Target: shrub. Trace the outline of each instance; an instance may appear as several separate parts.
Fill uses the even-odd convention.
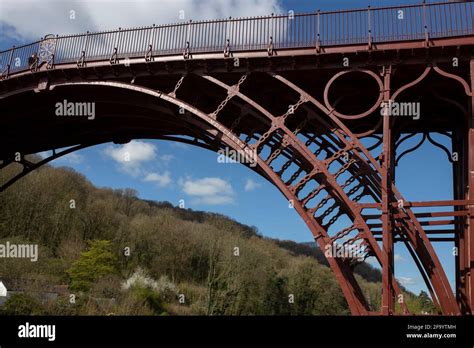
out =
[[[164,301],[157,292],[152,289],[148,287],[133,286],[130,290],[131,290],[132,296],[139,302],[146,305],[156,314],[160,315],[165,313]]]
[[[37,300],[30,296],[25,294],[12,294],[7,300],[4,304],[1,311],[2,315],[44,315],[44,309],[40,303]]]
[[[85,252],[82,253],[78,260],[76,260],[67,272],[71,278],[71,290],[88,292],[93,282],[100,277],[108,274],[112,274],[116,272],[115,263],[116,265],[116,258],[112,251],[111,241],[103,240],[95,240],[89,242],[89,249]]]

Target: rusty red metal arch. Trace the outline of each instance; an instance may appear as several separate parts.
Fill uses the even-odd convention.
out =
[[[205,114],[192,106],[163,93],[154,91],[143,87],[114,82],[74,82],[71,84],[107,85],[111,87],[117,87],[124,88],[153,95],[171,103],[175,104],[198,116],[218,130],[224,136],[222,140],[229,146],[235,149],[244,149],[248,146],[210,115]],[[430,278],[434,285],[439,302],[444,312],[455,314],[457,304],[450,301],[450,297],[454,298],[444,272],[440,266],[435,254],[434,261],[436,271]],[[298,202],[295,195],[275,174],[268,165],[259,158],[258,164],[267,175],[272,178],[272,181],[287,198],[295,202],[295,208],[309,226],[317,227],[321,230],[321,226],[314,226],[314,222],[308,221],[309,216],[302,205]],[[348,289],[343,287],[343,291],[348,299],[356,302],[353,306],[358,309],[351,308],[351,311],[356,314],[366,314],[367,310],[367,306],[357,293],[357,289]],[[419,234],[414,232],[410,235],[412,243],[416,245],[416,239],[420,236],[423,241],[427,246],[428,251],[432,247],[418,222],[411,211],[406,212],[414,218],[414,224]],[[290,136],[290,143],[305,156],[313,156],[298,139]],[[284,125],[276,120],[276,118],[258,105],[254,105],[258,110],[272,121],[272,128],[276,129],[275,125],[278,124],[278,128],[285,129]],[[312,102],[311,97],[305,93],[300,91],[303,102],[308,100]],[[377,162],[368,154],[369,159],[376,168],[378,166]],[[330,116],[332,116],[330,111],[320,108]],[[242,98],[252,106],[252,101],[244,98]],[[337,193],[344,195],[344,193],[337,189],[335,184]],[[239,94],[238,90],[234,89],[232,93]],[[341,271],[341,275],[347,273]],[[365,148],[361,146],[362,152]],[[350,134],[347,130],[346,134]]]
[[[337,184],[335,180],[331,180],[334,189],[337,193],[340,199],[342,199],[347,208],[351,211],[355,222],[360,224],[362,228],[366,231],[366,238],[375,252],[375,256],[380,263],[382,258],[382,253],[375,239],[369,232],[369,228],[362,218],[358,209],[354,209],[349,198],[341,188]],[[313,153],[309,152],[306,146],[286,127],[282,124],[280,127],[293,142],[298,145],[301,150],[305,150],[304,155],[309,157],[311,161],[321,168],[324,167],[318,162],[320,162]],[[240,98],[260,112],[273,122],[275,121],[276,117],[263,107],[247,96],[239,91],[235,91],[234,94]],[[233,88],[232,87],[217,79],[211,76],[204,76],[202,77],[216,84],[229,91]],[[393,280],[393,285],[397,294],[401,294],[401,290],[395,280]],[[325,173],[327,178],[331,178],[331,173]],[[401,305],[407,313],[408,311],[405,305]],[[306,97],[302,95],[303,100]]]
[[[399,211],[399,213],[408,216],[412,224],[406,231],[410,241],[413,247],[418,250],[421,255],[423,266],[435,290],[437,298],[442,310],[446,314],[460,314],[460,310],[446,275],[436,254],[426,234],[411,209],[404,207]],[[381,167],[369,152],[341,121],[333,114],[332,110],[327,108],[299,87],[281,75],[273,74],[273,76],[298,93],[305,96],[308,100],[327,115],[351,140],[361,151],[367,158],[377,173],[382,173]],[[405,201],[393,184],[392,191],[398,201]]]
[[[60,86],[75,85],[102,86],[127,89],[136,92],[148,94],[180,107],[197,116],[199,120],[213,127],[215,131],[212,132],[215,137],[218,133],[223,144],[237,150],[247,149],[248,145],[217,120],[215,113],[207,114],[195,107],[170,95],[144,87],[120,82],[104,81],[82,81],[78,82],[69,82],[53,84],[50,89]],[[235,87],[226,85],[222,82],[208,76],[204,76],[210,81],[228,90],[229,94],[236,95],[257,110],[272,124],[270,131],[280,129],[284,131],[286,146],[291,145],[303,157],[314,163],[314,168],[324,172],[325,168],[319,163],[314,161],[314,155],[284,124],[280,118],[273,115],[249,98],[244,95]],[[332,242],[330,237],[324,233],[324,229],[305,208],[298,198],[293,187],[288,187],[276,174],[269,165],[258,156],[258,166],[262,172],[285,196],[289,200],[293,201],[295,208],[311,230],[321,247]],[[345,296],[348,301],[351,312],[360,315],[369,313],[369,308],[363,297],[359,288],[350,281],[352,273],[332,257],[329,261],[331,266],[335,270],[336,275]],[[383,257],[375,239],[360,215],[360,209],[354,206],[343,190],[339,187],[329,173],[325,172],[326,177],[333,187],[337,199],[341,200],[346,208],[351,212],[355,222],[365,230],[365,239],[369,241],[379,261]],[[299,92],[301,104],[309,102],[315,105],[331,118],[341,131],[348,135],[351,135],[343,123],[321,104],[296,86],[295,91]],[[349,145],[355,144],[365,155],[377,170],[378,164],[354,136]],[[449,308],[449,293],[446,293],[447,301],[441,297],[439,301],[444,312],[454,315],[456,311]],[[274,76],[291,87],[291,82],[279,76]],[[436,277],[432,281],[436,283],[435,287],[438,291],[440,286]],[[399,292],[398,286],[395,281],[394,288]],[[412,244],[415,239],[411,234]],[[308,180],[312,177],[313,170]]]
[[[457,306],[452,306],[449,302],[449,297],[452,297],[452,292],[449,284],[444,273],[444,272],[440,266],[439,261],[435,255],[432,251],[432,248],[418,222],[419,221],[414,220],[414,226],[417,231],[412,236],[412,241],[415,245],[416,239],[414,237],[419,238],[417,233],[421,234],[421,239],[426,245],[426,247],[429,252],[429,254],[433,255],[433,263],[436,267],[436,272],[438,273],[436,276],[438,279],[431,280],[439,284],[435,286],[438,288],[437,292],[440,299],[444,299],[445,295],[448,297],[448,299],[443,306],[445,310],[448,308],[447,306],[451,306],[451,311],[450,313],[456,314],[458,311]],[[413,86],[420,82],[429,72],[431,68],[427,68],[424,72],[419,78],[412,82],[404,86],[400,89],[396,93],[395,97],[404,90]],[[459,81],[466,87],[466,84],[461,82],[464,81],[457,77],[453,77]],[[411,217],[412,213],[408,208],[407,213]],[[333,114],[332,110],[327,113],[330,117],[332,113]],[[466,92],[469,96],[470,93],[468,89],[466,88]],[[354,139],[354,136],[349,134],[350,138]],[[430,268],[425,266],[428,272]],[[395,188],[394,191],[399,195]],[[440,295],[439,290],[442,290]],[[376,162],[374,166],[377,166]]]
[[[469,241],[474,232],[474,209],[471,203],[474,196],[474,125],[468,114],[472,112],[474,81],[474,57],[468,57],[473,45],[472,26],[464,25],[462,31],[431,40],[425,24],[425,45],[419,40],[392,42],[388,38],[375,46],[369,29],[367,54],[360,55],[362,46],[355,37],[350,43],[341,41],[321,52],[319,38],[316,43],[316,53],[325,53],[313,62],[314,50],[301,40],[282,40],[280,45],[262,29],[264,40],[250,40],[248,45],[231,53],[229,39],[224,50],[223,42],[209,47],[176,39],[171,50],[161,48],[154,33],[155,27],[145,28],[150,38],[147,53],[132,49],[129,60],[126,45],[115,45],[117,32],[103,38],[115,48],[101,57],[79,43],[86,35],[58,38],[55,47],[70,47],[52,52],[41,70],[37,63],[4,69],[0,76],[1,99],[25,91],[23,87],[36,83],[35,91],[45,93],[47,97],[35,97],[32,92],[3,103],[5,129],[0,144],[1,168],[13,161],[13,150],[25,153],[107,139],[122,143],[145,136],[180,141],[179,137],[190,137],[192,144],[215,150],[224,147],[254,150],[257,155],[257,172],[274,184],[291,201],[314,235],[320,247],[348,237],[347,243],[360,242],[369,251],[364,256],[375,256],[382,265],[382,314],[395,314],[394,242],[403,241],[414,260],[430,292],[433,301],[443,314],[452,314],[471,313],[474,305],[473,248]],[[406,90],[427,81],[427,75],[444,84],[448,78],[465,89],[451,100],[440,98],[467,115],[465,120],[458,118],[452,128],[452,140],[464,160],[454,166],[455,200],[449,202],[460,214],[453,215],[459,225],[451,238],[463,243],[456,261],[457,303],[445,274],[423,227],[417,218],[431,213],[414,214],[411,207],[425,204],[432,208],[436,202],[406,203],[394,185],[396,141],[406,123],[414,130],[412,122],[398,122],[401,118],[376,117],[376,109],[382,103],[398,99]],[[78,89],[90,93],[90,99],[111,108],[101,114],[101,122],[91,124],[57,121],[48,114],[40,119],[34,119],[42,110],[48,113],[56,93],[45,92],[54,81],[76,81],[88,86],[94,83],[105,87]],[[341,76],[358,71],[373,77],[379,86],[379,97],[374,106],[364,105],[365,112],[349,115],[341,114],[338,102],[329,102]],[[352,258],[329,260],[353,314],[370,314],[370,309],[354,277]],[[203,74],[213,74],[228,82],[238,74],[257,70],[255,82],[264,84],[249,86],[248,97],[239,92],[240,83],[230,87],[217,81],[203,80]],[[310,80],[303,75],[315,69],[332,74],[319,101],[308,94]],[[138,77],[145,84],[167,90],[178,74],[201,76],[176,94],[184,75],[173,92],[166,94],[134,83]],[[463,65],[470,59],[470,65],[460,69],[467,75],[458,76],[436,67],[456,53]],[[412,69],[403,72],[404,65],[426,69],[420,76],[392,93],[390,82],[400,77],[391,70],[401,70],[400,81],[410,80]],[[3,61],[12,60],[14,53],[21,54],[23,63],[42,41],[0,53]],[[362,146],[362,137],[380,135],[384,145],[378,158],[370,145]],[[277,110],[287,107],[279,103],[292,97],[296,91],[299,98],[295,105],[299,112],[277,115]],[[360,69],[343,69],[339,63],[340,54],[356,56]],[[433,123],[423,122],[419,131],[438,130],[448,123],[434,114]],[[227,95],[214,112],[209,112],[220,100],[219,86],[227,90]],[[279,71],[284,77],[272,74],[278,81],[268,82],[268,71]],[[125,40],[131,44],[139,38],[141,31]],[[201,91],[199,87],[208,85],[208,81],[215,83],[209,91]],[[241,64],[233,65],[229,56],[241,59]],[[102,81],[109,79],[117,81],[132,80],[131,84]],[[268,92],[259,86],[269,87],[276,94],[260,95]],[[29,97],[38,104],[21,105]],[[118,94],[127,96],[122,99],[115,96],[119,89],[129,90]],[[64,88],[67,97],[78,90]],[[364,209],[377,210],[375,214],[364,214]],[[129,104],[122,113],[119,103]],[[178,116],[178,106],[187,112]],[[286,16],[279,16],[284,28]],[[351,225],[340,230],[339,225],[347,225],[347,219]],[[24,169],[33,164],[24,160]],[[468,97],[469,103],[464,104],[464,92]],[[383,224],[366,222],[380,219]],[[177,33],[183,26],[172,29]],[[295,84],[289,81],[302,78]],[[382,237],[383,247],[377,244]],[[51,88],[63,86],[59,82]],[[346,94],[342,88],[338,96]]]
[[[227,146],[236,150],[242,150],[247,148],[247,144],[243,142],[235,135],[210,115],[203,112],[187,103],[162,92],[139,86],[125,83],[108,81],[81,81],[77,82],[68,82],[53,84],[49,87],[52,89],[62,86],[72,86],[76,85],[95,86],[103,86],[126,89],[133,91],[150,95],[168,102],[184,109],[197,117],[206,124],[210,125],[219,133],[221,141]],[[349,270],[344,268],[344,264],[339,263],[336,258],[330,258],[329,261],[333,269],[337,268],[336,277],[348,302],[349,308],[354,315],[368,315],[370,310],[362,294],[361,290],[346,280],[353,277]],[[316,229],[320,231],[324,229],[311,217],[298,200],[296,193],[286,186],[265,161],[263,161],[259,156],[257,165],[265,175],[284,195],[288,200],[293,202],[294,207],[313,232]],[[322,242],[326,238],[324,245],[330,244],[330,238],[327,236],[322,238],[318,238],[318,242]],[[275,120],[274,115],[266,114]],[[260,109],[264,114],[266,110]]]

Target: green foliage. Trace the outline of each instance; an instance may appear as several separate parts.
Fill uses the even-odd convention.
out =
[[[291,279],[291,292],[295,299],[294,306],[291,307],[292,313],[300,315],[312,315],[318,300],[326,300],[320,298],[320,295],[316,285],[317,274],[313,262],[305,262],[300,266],[296,266],[293,277]]]
[[[34,282],[38,280],[52,284],[70,284],[69,290],[77,295],[75,304],[70,304],[66,296],[42,308],[32,298],[17,300],[18,305],[8,304],[8,311],[42,313],[58,315],[160,315],[167,313],[174,315],[308,315],[349,314],[347,304],[340,288],[321,253],[313,244],[301,244],[289,241],[276,241],[261,237],[256,228],[241,224],[222,215],[177,208],[166,202],[141,201],[134,190],[96,189],[83,176],[70,169],[45,166],[28,175],[0,195],[0,240],[36,243],[40,245],[40,258],[37,263],[20,260],[6,260],[0,264],[0,278],[23,278]],[[355,267],[356,277],[373,310],[379,309],[381,296],[380,271],[364,264]],[[433,304],[425,292],[418,296],[405,292],[406,304],[415,313],[435,313]],[[124,286],[137,269],[143,269],[147,282]],[[22,169],[17,164],[13,164],[0,172],[1,181]],[[185,303],[178,303],[177,293],[185,294]],[[130,247],[130,256],[124,256],[124,247]],[[294,303],[289,303],[289,294],[294,296]],[[75,207],[71,209],[71,199],[75,200]],[[37,292],[42,289],[25,289]]]
[[[76,303],[72,304],[68,299],[63,298],[59,298],[54,304],[50,310],[48,314],[53,315],[65,315],[70,316],[79,314],[79,309],[84,305],[84,301],[81,297],[77,297],[76,299]]]
[[[287,283],[287,279],[278,275],[273,272],[267,279],[265,290],[265,295],[261,307],[261,311],[267,315],[286,315],[290,314],[290,306],[288,294],[286,290]]]
[[[426,292],[421,291],[419,296],[410,293],[404,292],[404,300],[407,306],[411,313],[434,314],[438,314],[436,308]],[[397,312],[400,313],[402,312],[400,306],[397,306]]]
[[[420,303],[421,310],[424,311],[425,311],[430,314],[435,314],[436,312],[436,308],[426,292],[425,291],[421,291],[417,299]]]
[[[1,308],[1,315],[44,315],[44,309],[40,303],[34,298],[26,294],[22,294],[18,293],[10,296]]]
[[[132,296],[138,301],[146,305],[156,314],[161,315],[166,313],[163,299],[160,296],[157,292],[152,289],[148,287],[135,286],[131,288]]]
[[[115,265],[116,263],[116,258],[112,251],[112,246],[110,241],[100,240],[94,240],[89,242],[89,249],[81,254],[78,260],[73,263],[71,267],[67,272],[71,278],[71,289],[73,290],[87,292],[94,281],[102,276],[115,273],[116,271]]]

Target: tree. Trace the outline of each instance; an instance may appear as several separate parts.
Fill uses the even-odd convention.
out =
[[[71,289],[73,290],[87,292],[90,288],[93,282],[100,277],[108,274],[112,274],[116,273],[116,266],[117,258],[112,252],[112,246],[110,241],[102,240],[89,241],[89,249],[81,254],[78,260],[75,261],[67,272],[71,279]]]
[[[227,315],[233,312],[236,301],[243,287],[243,283],[238,280],[238,274],[242,269],[239,261],[239,257],[232,256],[230,245],[235,243],[228,244],[230,240],[223,238],[220,240],[214,239],[209,246],[207,288],[207,315]]]
[[[287,289],[287,278],[280,276],[273,272],[267,280],[265,291],[265,296],[262,303],[262,314],[267,315],[290,315],[289,296]]]
[[[306,260],[303,264],[294,266],[294,270],[291,275],[290,282],[290,289],[295,297],[295,303],[291,306],[292,314],[299,315],[311,315],[313,314],[316,301],[320,299],[320,295],[314,288],[313,284],[316,278],[315,267],[312,260]]]
[[[26,294],[12,294],[7,300],[2,307],[1,314],[6,316],[11,315],[44,315],[44,309],[38,301],[32,297]]]
[[[421,308],[423,312],[431,313],[432,314],[436,312],[436,308],[428,294],[424,291],[421,291],[418,297],[421,305]]]

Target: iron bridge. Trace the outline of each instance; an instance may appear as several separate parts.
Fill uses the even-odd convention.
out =
[[[251,152],[257,154],[257,166],[249,166],[277,187],[303,219],[322,250],[337,243],[343,246],[358,246],[364,250],[364,258],[374,257],[382,269],[382,312],[375,312],[362,292],[353,271],[360,259],[327,257],[353,315],[410,313],[405,303],[400,301],[401,289],[395,278],[394,244],[403,243],[411,255],[440,313],[447,315],[473,314],[474,306],[474,56],[473,2],[450,2],[297,14],[201,21],[62,36],[48,35],[36,42],[0,52],[0,170],[15,162],[23,165],[23,171],[13,178],[2,177],[0,192],[40,166],[61,156],[86,147],[106,142],[125,143],[136,138],[178,141],[215,151],[226,149]],[[453,170],[453,182],[438,183],[453,187],[453,199],[444,201],[407,201],[395,185],[396,168],[401,158],[420,147],[425,140],[445,152]],[[432,245],[437,242],[453,242],[455,247],[456,281],[454,290]],[[56,117],[55,105],[64,102],[94,102],[96,115],[93,121],[83,117]],[[388,103],[420,104],[420,117],[390,117],[386,111]],[[54,154],[38,163],[29,162],[24,156],[52,149]],[[422,141],[406,151],[399,151],[404,142],[420,133]],[[443,134],[452,144],[451,150],[433,138],[434,133]]]

